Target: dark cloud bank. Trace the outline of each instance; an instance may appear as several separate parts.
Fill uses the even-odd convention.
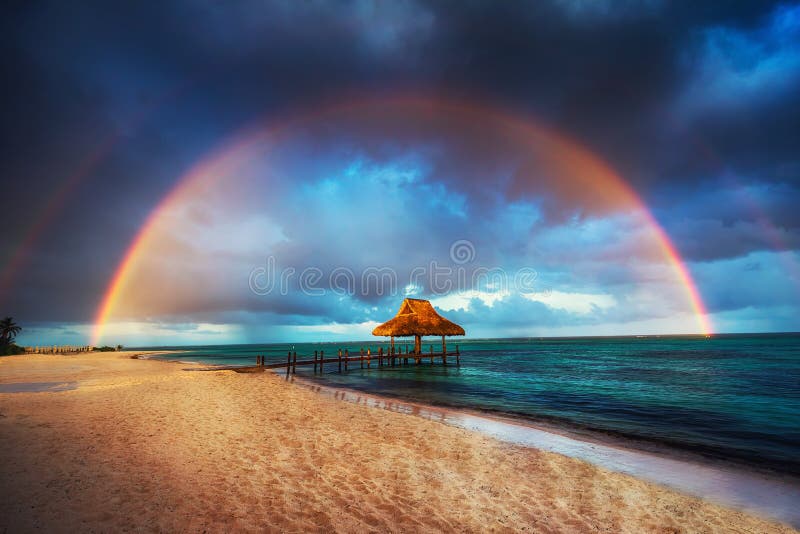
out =
[[[688,260],[735,262],[767,250],[797,251],[800,246],[800,127],[800,6],[766,2],[675,3],[653,2],[563,2],[240,2],[230,6],[213,2],[130,3],[86,2],[20,2],[4,5],[2,23],[0,166],[4,204],[0,218],[8,231],[0,243],[0,260],[4,266],[17,252],[22,237],[61,184],[101,151],[55,212],[52,223],[36,241],[1,300],[3,309],[27,321],[89,322],[101,294],[131,238],[154,205],[197,159],[258,116],[279,117],[340,95],[413,93],[458,96],[532,114],[586,144],[621,172],[653,210]],[[708,280],[707,290],[723,310],[749,305],[714,296],[731,292],[734,284]],[[286,311],[302,317],[312,311],[299,308]],[[344,321],[339,309],[328,316]]]

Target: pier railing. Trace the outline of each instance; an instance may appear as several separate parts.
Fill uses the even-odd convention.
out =
[[[373,364],[379,367],[389,366],[393,367],[407,365],[413,362],[417,365],[429,360],[432,365],[438,360],[444,365],[448,365],[448,357],[454,357],[456,366],[460,366],[460,351],[457,345],[454,352],[434,352],[432,348],[429,353],[419,353],[396,351],[391,350],[384,352],[382,347],[375,353],[369,348],[365,351],[362,347],[357,354],[351,354],[348,349],[339,349],[334,357],[325,357],[324,351],[315,351],[313,356],[302,356],[298,359],[297,351],[289,351],[285,362],[266,363],[264,356],[256,356],[256,365],[251,367],[238,368],[237,371],[244,372],[254,372],[267,369],[285,368],[287,380],[290,374],[295,374],[298,366],[314,366],[314,372],[323,372],[326,364],[336,364],[338,372],[349,371],[351,363],[357,362],[360,369],[371,368]]]

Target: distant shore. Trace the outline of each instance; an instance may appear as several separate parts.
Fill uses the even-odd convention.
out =
[[[5,461],[0,463],[0,527],[9,531],[150,529],[157,530],[331,530],[458,531],[517,530],[585,532],[603,530],[630,532],[679,530],[686,531],[792,532],[792,528],[673,491],[663,487],[554,453],[504,443],[478,433],[419,417],[347,403],[286,382],[274,373],[240,375],[229,371],[183,372],[201,365],[150,360],[146,351],[0,357],[0,384],[15,384],[19,392],[0,392],[0,441]],[[31,384],[70,384],[69,389],[36,389]]]

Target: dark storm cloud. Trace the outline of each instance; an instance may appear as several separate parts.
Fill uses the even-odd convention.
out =
[[[0,173],[5,203],[0,221],[18,234],[3,238],[0,259],[5,264],[54,191],[110,138],[114,138],[69,196],[15,280],[14,289],[2,299],[3,308],[19,310],[23,320],[88,320],[122,253],[151,208],[193,162],[257,115],[279,116],[348,94],[376,94],[410,91],[462,96],[532,113],[583,142],[615,166],[659,212],[682,250],[699,261],[730,257],[773,247],[752,229],[766,214],[790,248],[796,248],[797,211],[786,207],[798,199],[800,101],[797,10],[769,2],[673,3],[653,1],[615,3],[601,2],[240,2],[232,5],[189,1],[168,3],[24,2],[5,6],[2,19]],[[733,210],[709,213],[698,199],[710,199],[724,174],[737,175],[745,184],[787,186],[782,201],[766,195],[759,210]],[[703,244],[682,227],[694,228],[695,219],[719,239]],[[782,74],[780,82],[759,75],[775,65]],[[476,151],[460,164],[481,171]],[[673,207],[687,200],[692,208],[671,219]],[[443,169],[443,176],[463,176],[459,167]],[[745,88],[731,81],[743,78],[752,81]]]

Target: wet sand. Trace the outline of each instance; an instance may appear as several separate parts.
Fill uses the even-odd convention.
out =
[[[268,530],[291,531],[365,531],[702,532],[793,532],[789,527],[717,505],[620,473],[615,473],[574,458],[496,440],[483,434],[427,419],[346,402],[288,383],[272,373],[238,374],[230,371],[184,372],[193,365],[130,358],[131,353],[101,353],[64,356],[30,355],[0,358],[0,384],[70,384],[74,389],[31,391],[22,385],[0,393],[0,530],[12,532],[37,530],[54,531],[195,531]]]

